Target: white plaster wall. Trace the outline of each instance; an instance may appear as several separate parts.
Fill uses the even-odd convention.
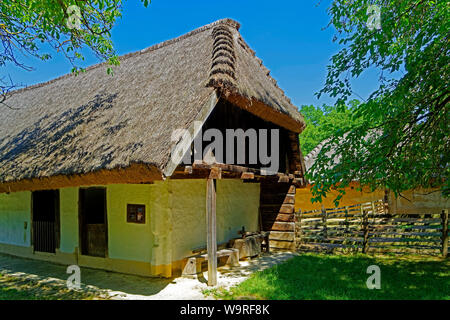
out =
[[[79,236],[78,219],[78,188],[65,188],[60,190],[60,251],[66,253],[75,253],[75,248],[79,246],[78,241]]]
[[[259,231],[259,214],[260,192],[260,185],[253,183],[245,183],[240,180],[217,180],[217,237],[219,243],[228,241],[228,240],[239,237],[238,231],[244,226],[246,231]]]
[[[172,217],[173,221],[172,242],[172,261],[177,261],[191,254],[191,250],[206,245],[206,180],[170,180],[171,203]]]
[[[154,273],[166,273],[173,261],[178,261],[190,255],[193,249],[206,246],[206,180],[174,180],[169,179],[150,185],[107,185],[108,237],[108,245],[109,257],[113,259],[147,262],[159,267]],[[259,184],[244,183],[240,180],[217,180],[217,240],[220,244],[238,236],[237,232],[244,226],[249,231],[258,231]],[[0,194],[0,243],[4,243],[23,246],[30,246],[31,191],[8,194]],[[66,188],[60,190],[60,213],[61,233],[60,252],[72,254],[79,245],[78,234],[78,188]],[[146,204],[146,224],[141,225],[126,223],[126,203]],[[28,224],[24,230],[24,222]]]
[[[178,261],[192,254],[192,249],[206,246],[206,180],[173,180],[169,181],[170,205],[172,212],[173,225],[172,230],[172,261]],[[226,242],[231,239],[239,237],[238,233],[244,225],[247,231],[259,231],[258,227],[260,184],[243,183],[241,180],[217,180],[217,207],[216,212],[217,218],[217,240],[218,244]]]
[[[108,235],[108,252],[109,258],[115,259],[130,260],[150,263],[151,259],[152,244],[151,223],[151,206],[150,202],[151,196],[151,186],[147,185],[108,185],[107,190]],[[141,224],[131,223],[127,222],[127,204],[136,204],[145,205],[146,210],[145,223]]]

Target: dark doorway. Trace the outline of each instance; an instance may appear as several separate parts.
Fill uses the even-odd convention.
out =
[[[106,201],[106,188],[88,188],[88,189],[79,189],[79,205],[80,211],[79,215],[80,229],[80,240],[81,254],[84,255],[99,257],[107,257],[107,224]]]
[[[55,253],[56,248],[59,246],[59,190],[51,190],[49,191],[37,191],[32,193],[32,231],[33,233],[32,238],[34,251],[41,252]]]

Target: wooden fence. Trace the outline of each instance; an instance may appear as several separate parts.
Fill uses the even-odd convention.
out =
[[[295,234],[297,249],[304,251],[331,251],[338,250],[346,252],[379,253],[412,253],[438,255],[448,256],[448,210],[443,210],[442,214],[391,215],[388,211],[384,201],[377,201],[339,208],[315,210],[306,212],[299,211],[295,215]]]

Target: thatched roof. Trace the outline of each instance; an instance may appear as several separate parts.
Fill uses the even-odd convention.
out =
[[[314,164],[317,159],[319,155],[323,150],[325,145],[329,144],[333,140],[330,138],[324,140],[320,143],[311,151],[304,158],[306,170],[308,172]],[[332,159],[334,164],[339,164],[341,160],[340,156],[336,155],[336,146],[337,145],[333,144],[327,147],[328,151],[325,154],[326,157]],[[382,134],[382,131],[373,129],[366,134],[363,139],[366,142],[371,141]],[[342,143],[348,136],[349,132],[346,132],[338,141],[338,143]]]
[[[320,143],[309,153],[304,157],[305,167],[307,172],[309,171],[317,159],[317,158],[319,154],[322,150],[325,144],[327,144],[330,140],[331,139],[326,139]],[[325,154],[329,157],[331,157],[332,156],[334,152],[334,148],[333,148],[328,152]],[[338,161],[336,158],[336,163],[338,163]]]
[[[102,170],[126,168],[133,164],[144,164],[163,172],[170,159],[170,153],[176,143],[170,140],[174,129],[188,128],[204,112],[204,108],[216,94],[265,119],[295,132],[301,132],[304,126],[303,118],[271,77],[268,71],[240,36],[238,23],[228,19],[215,22],[175,39],[120,57],[121,65],[114,68],[114,76],[107,75],[105,64],[94,65],[77,76],[70,74],[57,79],[13,92],[6,102],[17,110],[4,109],[0,114],[0,183],[64,175],[79,175]]]

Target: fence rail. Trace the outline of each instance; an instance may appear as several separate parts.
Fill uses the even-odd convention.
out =
[[[431,214],[399,215],[390,215],[383,200],[377,201],[339,208],[315,210],[306,212],[299,211],[295,215],[295,231],[297,247],[300,250],[312,251],[323,250],[329,251],[340,250],[349,252],[378,253],[413,253],[437,255],[437,254],[448,255],[448,211],[444,209],[441,215]]]

